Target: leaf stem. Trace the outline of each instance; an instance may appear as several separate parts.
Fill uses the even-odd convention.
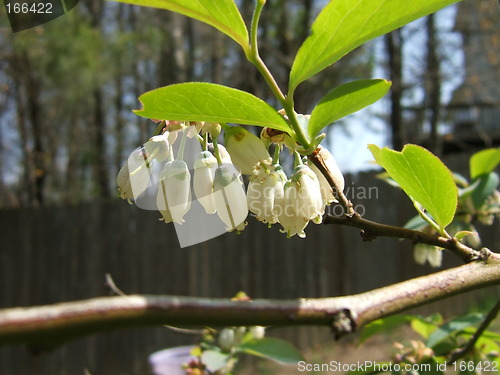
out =
[[[179,160],[183,160],[185,146],[187,138],[188,128],[185,128],[182,130],[183,132],[177,156],[178,161]]]
[[[278,164],[279,164],[280,150],[281,152],[280,147],[279,145],[275,145],[274,153],[273,155],[273,159],[272,161],[273,165]]]
[[[300,126],[295,113],[293,100],[288,99],[283,93],[269,69],[259,55],[258,42],[258,26],[261,14],[266,1],[264,0],[258,0],[253,15],[251,24],[250,37],[251,47],[249,52],[246,56],[249,61],[255,66],[263,77],[273,93],[284,109],[288,117],[289,123],[293,134],[290,134],[306,149],[310,149],[312,145],[306,134],[304,134],[303,130]]]
[[[447,238],[451,238],[451,237],[446,231],[444,228],[442,228],[424,212],[419,206],[417,202],[413,199],[412,200],[413,204],[415,208],[419,214],[421,218],[425,221],[440,234],[444,237]]]
[[[220,166],[223,164],[222,161],[220,153],[220,150],[218,146],[218,142],[216,138],[212,138],[212,142],[214,150],[214,155],[217,160],[218,165]]]

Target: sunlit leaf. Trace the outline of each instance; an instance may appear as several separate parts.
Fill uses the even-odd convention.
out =
[[[474,179],[483,174],[491,172],[497,167],[500,162],[500,148],[493,148],[476,152],[470,159],[470,170],[471,178]]]
[[[134,112],[143,117],[162,120],[195,121],[224,122],[273,128],[287,132],[291,131],[288,125],[282,117],[276,110],[260,99],[246,92],[219,85],[207,83],[196,83],[192,82],[172,85],[150,91],[138,97],[144,108]]]
[[[414,318],[416,319],[412,319],[411,324],[412,329],[421,336],[425,339],[427,339],[433,331],[435,331],[437,327],[437,325],[431,322],[424,318]]]
[[[459,0],[415,0],[411,1],[391,0],[331,0],[324,8],[312,25],[312,33],[301,46],[294,61],[290,77],[290,93],[292,93],[299,84],[333,63],[363,43],[396,29],[410,22],[454,3]]]
[[[239,351],[256,356],[262,357],[284,364],[296,364],[303,359],[303,358],[299,351],[290,343],[284,340],[273,338],[265,338],[258,340],[256,339],[241,345],[236,349]]]
[[[246,51],[249,47],[249,39],[247,30],[245,24],[237,7],[233,0],[133,0],[115,0],[115,1],[143,6],[169,10],[193,18],[210,25],[216,28],[236,41]]]
[[[438,225],[443,229],[453,220],[457,205],[458,196],[458,192],[451,173],[441,160],[427,150],[419,146],[410,144],[405,146],[401,152],[399,152],[386,148],[381,149],[375,145],[370,145],[369,148],[378,164],[382,166],[389,174],[400,186],[407,195],[425,208],[430,214]]]
[[[311,138],[315,138],[321,131],[326,126],[341,118],[360,110],[375,102],[384,96],[390,88],[391,83],[385,80],[379,79],[361,80],[348,83],[340,86],[332,90],[324,97],[321,100],[311,113],[311,117],[308,126],[308,131]]]

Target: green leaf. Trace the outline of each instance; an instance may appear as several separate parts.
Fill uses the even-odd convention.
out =
[[[491,172],[497,167],[500,162],[500,148],[492,148],[477,152],[471,157],[469,162],[470,166],[470,173],[472,180],[483,174]]]
[[[145,93],[139,97],[144,109],[133,111],[141,117],[164,120],[193,121],[226,122],[248,125],[253,125],[281,130],[290,133],[291,129],[282,117],[276,110],[260,99],[246,92],[224,86],[208,83],[196,83],[192,82],[172,85],[156,89]]]
[[[184,15],[200,21],[209,24],[230,37],[238,43],[246,52],[249,48],[249,38],[247,29],[239,11],[233,0],[132,0],[115,0],[119,2],[143,6],[169,10]]]
[[[480,182],[473,191],[471,197],[473,203],[476,209],[480,209],[483,205],[488,197],[490,197],[497,188],[499,184],[500,180],[498,174],[494,172],[491,172],[480,176],[476,179]]]
[[[371,80],[361,80],[348,83],[335,88],[322,98],[312,112],[308,127],[308,131],[311,138],[315,138],[324,127],[339,119],[368,106],[383,97],[388,91],[391,85],[389,81],[377,79]]]
[[[289,95],[293,93],[299,84],[338,60],[357,47],[368,41],[398,28],[412,21],[436,11],[458,1],[459,0],[414,0],[410,1],[392,0],[331,0],[323,9],[312,25],[312,32],[299,49],[291,70]]]
[[[426,346],[432,348],[450,336],[457,332],[465,329],[483,321],[484,319],[484,314],[480,313],[474,313],[470,314],[456,318],[441,326],[432,333],[429,337],[427,341]]]
[[[378,164],[380,164],[399,185],[407,195],[425,208],[432,216],[442,230],[453,220],[457,205],[458,192],[451,173],[441,160],[427,150],[419,146],[408,144],[399,152],[386,148],[381,149],[375,145],[368,146]]]
[[[416,318],[411,321],[411,326],[413,330],[425,339],[427,339],[431,334],[431,333],[437,329],[437,325],[436,324],[431,322],[424,318]]]
[[[301,354],[293,345],[286,341],[274,338],[266,338],[258,340],[255,339],[249,342],[243,344],[236,348],[236,350],[242,352],[256,356],[265,358],[284,364],[295,364],[303,359]]]
[[[226,366],[230,358],[230,355],[213,350],[206,350],[202,352],[201,359],[202,362],[207,368],[210,372],[215,372]]]
[[[422,230],[429,225],[420,215],[416,215],[407,222],[403,227],[409,229],[413,230],[417,230],[421,231]]]
[[[394,315],[388,317],[376,320],[364,326],[359,339],[360,343],[364,342],[368,338],[380,333],[384,332],[388,332],[397,328],[406,323],[411,322],[414,317],[410,315]]]

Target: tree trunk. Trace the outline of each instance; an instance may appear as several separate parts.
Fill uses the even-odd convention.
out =
[[[441,81],[440,66],[438,54],[438,43],[436,35],[435,18],[434,14],[428,16],[426,21],[427,41],[426,68],[425,92],[426,98],[426,106],[429,110],[429,120],[431,131],[430,130],[429,148],[433,153],[438,155],[441,154],[441,142],[438,129],[439,123],[441,104]]]
[[[389,74],[392,85],[390,93],[391,110],[390,111],[390,119],[392,147],[397,150],[401,150],[405,142],[405,138],[402,115],[402,106],[401,102],[403,90],[402,83],[402,45],[401,30],[399,29],[388,34],[384,37],[388,56]]]

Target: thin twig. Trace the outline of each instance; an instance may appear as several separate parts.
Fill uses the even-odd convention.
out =
[[[119,288],[117,286],[114,281],[112,277],[108,272],[105,276],[106,281],[106,285],[116,294],[122,296],[126,296],[126,294]]]
[[[451,358],[447,362],[449,365],[452,364],[464,356],[472,350],[478,340],[484,332],[493,321],[496,317],[500,311],[500,300],[498,300],[494,307],[490,311],[486,317],[477,330],[466,345],[458,349],[453,352]]]
[[[338,217],[331,215],[326,215],[323,221],[324,224],[336,224],[354,227],[361,229],[361,235],[364,241],[371,241],[378,237],[391,237],[410,240],[415,244],[419,243],[433,245],[448,250],[461,258],[466,263],[480,259],[488,258],[490,251],[486,249],[479,251],[475,250],[461,243],[456,239],[443,237],[439,235],[390,225],[382,224],[365,219],[355,212],[352,216]]]

